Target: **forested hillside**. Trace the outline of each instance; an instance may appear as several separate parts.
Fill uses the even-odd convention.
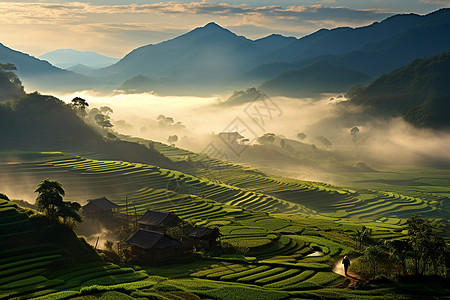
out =
[[[430,58],[416,60],[410,64],[402,68],[380,77],[365,88],[354,88],[348,92],[349,103],[355,105],[362,105],[365,109],[365,113],[372,114],[378,114],[386,116],[401,116],[414,125],[418,127],[424,127],[441,128],[450,126],[450,51]]]

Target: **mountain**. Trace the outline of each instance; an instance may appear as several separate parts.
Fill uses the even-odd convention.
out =
[[[205,26],[197,28],[174,39],[157,44],[144,46],[134,50],[117,63],[98,72],[96,76],[103,76],[121,83],[139,74],[149,77],[159,77],[168,78],[189,85],[199,86],[213,85],[222,86],[238,80],[238,75],[249,68],[248,64],[255,57],[271,51],[279,46],[283,46],[290,43],[294,38],[285,38],[278,35],[274,35],[255,41],[237,35],[215,23],[210,23]]]
[[[82,64],[79,64],[72,66],[66,69],[69,71],[70,71],[83,75],[87,76],[91,76],[95,73],[94,72],[95,69],[88,67]]]
[[[270,58],[275,61],[279,60],[286,61],[294,61],[322,55],[338,55],[362,49],[370,44],[389,39],[402,34],[410,29],[424,27],[429,27],[449,19],[450,9],[442,9],[437,11],[423,16],[415,14],[401,14],[390,17],[381,22],[376,22],[368,26],[356,28],[344,27],[329,30],[322,29],[308,36],[301,38],[287,47],[270,54]]]
[[[297,41],[297,38],[293,37],[286,37],[279,34],[272,34],[270,35],[260,39],[254,40],[254,44],[268,51],[273,51],[287,47],[296,41]]]
[[[325,61],[334,66],[362,73],[374,78],[405,65],[418,58],[423,58],[447,51],[450,47],[450,40],[447,35],[450,30],[450,9],[442,9],[426,15],[406,14],[392,16],[381,22],[358,28],[341,27],[329,30],[323,29],[299,39],[273,34],[260,39],[254,40],[239,36],[215,23],[209,23],[168,41],[143,46],[134,50],[112,65],[97,70],[90,68],[94,62],[100,64],[104,62],[105,57],[99,58],[98,54],[67,50],[57,50],[42,57],[53,57],[55,63],[74,63],[71,69],[81,74],[59,69],[46,62],[0,45],[0,62],[17,64],[18,72],[28,89],[53,87],[62,90],[89,89],[116,89],[133,90],[142,92],[151,91],[167,94],[208,94],[259,86],[262,82],[272,80],[283,72],[299,70],[320,61]],[[325,85],[326,89],[319,92],[326,92],[330,86]],[[350,81],[341,87],[346,88]],[[73,60],[67,60],[72,56]]]
[[[69,71],[63,70],[52,65],[49,62],[38,59],[29,55],[9,48],[0,43],[0,63],[13,63],[17,68],[16,72],[24,83],[27,90],[38,90],[42,89],[63,90],[72,90],[81,87],[91,87],[96,83],[93,79]]]
[[[271,53],[261,65],[244,72],[242,79],[249,81],[268,80],[283,72],[298,69],[317,61],[327,61],[331,63],[365,73],[372,77],[377,77],[384,73],[388,73],[409,63],[414,59],[427,57],[447,51],[450,47],[450,39],[446,38],[450,29],[450,9],[442,9],[424,16],[412,14],[393,16],[379,23],[375,23],[369,26],[358,28],[340,28],[329,30],[321,30],[311,35],[298,40],[287,47]]]
[[[53,65],[62,68],[67,69],[77,65],[83,65],[89,68],[100,68],[108,66],[116,63],[120,59],[106,56],[100,54],[92,51],[80,51],[72,49],[58,49],[44,54],[38,57],[39,59],[48,61]]]
[[[353,83],[367,83],[368,76],[373,78],[407,64],[417,58],[426,57],[445,51],[450,47],[450,39],[444,39],[449,29],[450,9],[442,9],[427,15],[405,14],[392,16],[381,22],[358,28],[337,28],[329,30],[323,29],[300,39],[273,34],[257,40],[252,40],[237,35],[215,23],[210,23],[203,27],[199,27],[174,39],[157,44],[144,46],[134,50],[117,63],[109,67],[100,70],[94,74],[123,86],[130,86],[140,91],[151,91],[177,93],[189,90],[199,93],[206,89],[218,92],[238,87],[243,88],[250,85],[258,85],[277,76],[286,71],[299,70],[319,61],[327,61],[332,65],[363,73],[362,80]],[[152,79],[144,84],[141,78],[135,78],[138,74]],[[352,81],[346,81],[339,90],[351,87]],[[179,83],[170,87],[164,83],[168,80]],[[325,92],[335,87],[326,86]],[[318,88],[318,82],[313,84]],[[285,73],[282,78],[287,78]]]
[[[401,116],[414,125],[418,127],[426,127],[439,128],[450,127],[450,52],[446,52],[429,58],[416,60],[404,67],[382,76],[377,79],[366,87],[362,88],[354,88],[349,91],[347,97],[350,99],[347,104],[361,106],[365,108],[365,113],[372,115],[395,116]]]
[[[351,87],[357,85],[366,84],[372,80],[366,74],[343,67],[334,65],[324,61],[318,61],[306,67],[296,70],[284,72],[273,79],[265,82],[261,85],[261,89],[269,95],[274,96],[299,97],[314,97],[321,93],[340,92],[347,90]]]

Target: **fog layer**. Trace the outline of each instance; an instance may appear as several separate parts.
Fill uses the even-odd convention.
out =
[[[166,143],[170,135],[178,134],[177,146],[199,152],[210,142],[209,137],[222,131],[238,131],[247,139],[249,144],[257,144],[256,139],[266,133],[273,133],[282,138],[297,140],[297,133],[303,133],[307,136],[302,142],[306,144],[315,144],[318,148],[322,147],[315,138],[322,135],[333,144],[326,151],[343,151],[350,155],[352,160],[378,164],[434,164],[442,162],[450,163],[450,133],[416,128],[399,118],[386,119],[375,116],[357,122],[342,116],[341,106],[336,103],[346,100],[336,95],[326,95],[321,99],[269,98],[235,106],[222,106],[216,105],[230,95],[220,95],[208,98],[196,97],[164,97],[148,93],[138,94],[125,94],[97,95],[88,91],[84,91],[60,96],[66,102],[77,96],[87,100],[91,107],[110,106],[114,112],[111,116],[112,129],[119,133],[160,141]],[[157,120],[160,115],[173,118],[173,124],[162,124]],[[358,127],[359,133],[352,135],[350,131],[354,127]],[[357,116],[359,108],[353,108],[353,114]],[[184,126],[172,126],[178,122]]]

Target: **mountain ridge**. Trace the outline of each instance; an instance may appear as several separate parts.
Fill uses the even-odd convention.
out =
[[[39,56],[38,59],[45,60],[49,62],[53,65],[64,69],[68,69],[77,65],[83,65],[90,68],[98,68],[105,67],[114,63],[120,59],[118,58],[109,57],[93,51],[81,51],[73,49],[66,48],[64,49],[59,49],[48,52]]]
[[[41,60],[28,54],[12,49],[0,43],[0,63],[13,63],[17,68],[16,73],[21,79],[28,90],[36,90],[44,88],[54,88],[73,89],[79,87],[90,87],[94,82],[93,78],[89,78],[82,75],[53,66],[49,62]]]
[[[349,99],[348,104],[360,106],[364,107],[366,114],[390,116],[402,116],[407,121],[417,127],[429,127],[438,129],[450,127],[450,87],[448,83],[450,80],[450,52],[448,52],[426,58],[416,60],[406,66],[381,76],[365,87],[355,88],[352,89],[346,94]]]
[[[196,28],[172,39],[156,44],[143,45],[130,52],[117,62],[107,67],[96,70],[91,70],[82,65],[76,65],[70,68],[82,74],[59,69],[46,62],[40,61],[25,54],[20,60],[20,51],[11,59],[12,49],[6,54],[0,50],[0,62],[15,63],[18,67],[18,73],[24,81],[27,88],[58,86],[61,90],[94,89],[108,90],[120,88],[126,82],[138,90],[167,94],[199,94],[218,93],[260,85],[284,72],[303,68],[317,61],[324,60],[331,64],[362,73],[374,78],[410,63],[414,59],[426,57],[443,52],[450,48],[450,39],[444,39],[450,29],[450,9],[441,9],[425,15],[411,14],[400,14],[392,16],[380,22],[357,28],[343,27],[319,30],[300,39],[274,34],[254,40],[238,35],[214,22]],[[150,88],[142,79],[140,85],[132,81],[138,74],[152,79]],[[166,82],[175,82],[179,84],[168,87]],[[32,66],[38,64],[34,72]]]

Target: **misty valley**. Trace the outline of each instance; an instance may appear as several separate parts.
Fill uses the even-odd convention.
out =
[[[0,299],[444,299],[449,297],[450,239],[450,56],[450,8],[442,8],[427,14],[396,14],[366,26],[322,29],[299,38],[273,34],[257,39],[248,38],[212,22],[162,42],[140,46],[119,59],[89,51],[58,49],[37,57],[0,45]]]

